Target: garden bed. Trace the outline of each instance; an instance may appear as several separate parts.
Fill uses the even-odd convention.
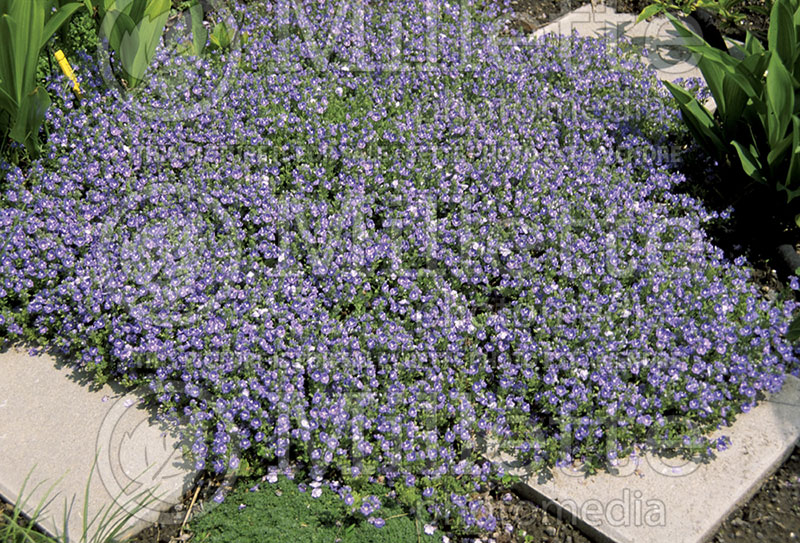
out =
[[[439,39],[432,53],[425,14],[373,12],[365,43],[337,41],[323,54],[307,44],[331,33],[331,11],[321,2],[304,22],[286,13],[241,21],[248,44],[210,61],[163,55],[158,77],[135,96],[108,89],[101,72],[84,83],[88,96],[79,106],[55,83],[61,106],[49,112],[52,127],[44,159],[6,175],[0,229],[9,246],[2,265],[1,325],[9,338],[27,339],[66,353],[99,378],[148,385],[164,417],[180,419],[191,428],[197,468],[211,471],[284,469],[296,462],[374,525],[384,524],[377,498],[365,490],[371,482],[387,483],[404,506],[424,503],[426,514],[444,527],[495,531],[501,518],[483,499],[505,478],[478,455],[480,439],[500,436],[504,449],[543,468],[579,460],[601,469],[639,444],[700,454],[723,445],[702,435],[753,406],[761,392],[778,389],[784,373],[799,371],[792,347],[783,338],[794,302],[761,299],[744,258],[729,259],[711,243],[703,228],[721,215],[679,190],[687,181],[677,166],[657,150],[689,142],[672,103],[632,50],[606,48],[600,41],[543,39],[522,48],[507,36],[486,36],[487,25],[501,15],[485,5],[467,13],[446,2],[437,8]]]

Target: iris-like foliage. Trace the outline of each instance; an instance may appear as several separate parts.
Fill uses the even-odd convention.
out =
[[[794,304],[760,300],[743,260],[729,261],[707,238],[702,225],[716,216],[673,188],[685,180],[665,150],[681,128],[677,111],[651,73],[625,48],[591,39],[519,38],[501,30],[502,13],[470,1],[367,3],[361,12],[345,12],[338,3],[312,0],[296,7],[273,3],[241,29],[250,35],[247,49],[210,60],[157,56],[158,74],[140,93],[122,97],[90,80],[82,108],[52,110],[48,154],[28,171],[8,174],[0,214],[1,326],[9,337],[28,336],[69,353],[77,366],[150,387],[164,414],[187,419],[198,468],[221,471],[247,463],[305,462],[316,481],[327,480],[348,505],[380,525],[380,499],[361,491],[368,480],[386,482],[407,504],[423,500],[467,525],[492,530],[495,522],[473,493],[504,474],[479,456],[487,440],[542,468],[579,460],[597,468],[630,452],[636,443],[695,451],[716,447],[702,434],[754,406],[760,392],[778,390],[787,371],[797,371],[796,358],[783,338]],[[152,114],[168,84],[173,98],[161,116]]]

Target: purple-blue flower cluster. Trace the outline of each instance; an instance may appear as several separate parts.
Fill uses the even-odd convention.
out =
[[[333,479],[344,501],[380,526],[378,499],[357,495],[365,481],[386,481],[403,497],[415,493],[457,513],[469,525],[491,530],[496,522],[473,495],[501,474],[479,455],[486,441],[544,467],[572,461],[613,462],[637,444],[708,447],[703,434],[754,406],[760,392],[776,391],[787,373],[799,369],[792,346],[782,338],[795,304],[763,301],[749,280],[744,260],[728,261],[703,232],[704,223],[717,216],[673,189],[685,179],[661,152],[681,130],[677,113],[653,76],[627,48],[578,37],[527,39],[503,31],[492,5],[469,1],[365,3],[361,12],[343,14],[338,2],[308,0],[289,10],[271,2],[245,22],[248,43],[240,52],[191,65],[204,76],[186,79],[184,116],[152,115],[157,91],[187,59],[163,57],[150,85],[132,97],[104,88],[100,77],[84,82],[88,95],[79,107],[52,109],[47,153],[27,171],[12,170],[1,187],[0,327],[12,339],[26,334],[70,354],[76,366],[149,387],[166,414],[186,420],[197,467],[220,472],[238,466],[239,455],[267,463],[306,462],[316,482]]]

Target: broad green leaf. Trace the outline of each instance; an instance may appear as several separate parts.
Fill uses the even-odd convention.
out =
[[[123,12],[115,11],[110,11],[103,22],[102,34],[108,39],[110,47],[122,57],[126,48],[138,48],[138,36],[135,42],[131,42],[131,37],[126,40],[125,36],[133,36],[136,32],[136,24],[128,15]],[[124,41],[125,47],[122,46]]]
[[[202,55],[208,39],[208,32],[203,23],[203,10],[202,5],[198,2],[194,2],[189,9],[192,23],[192,37],[194,54],[198,56]]]
[[[135,51],[129,51],[124,66],[129,78],[128,82],[130,87],[135,87],[143,81],[143,77],[153,58],[169,14],[171,6],[171,0],[150,0],[145,10],[142,19],[137,25],[137,46]]]
[[[768,73],[766,79],[766,98],[768,115],[767,116],[768,123],[767,130],[770,146],[776,146],[785,136],[787,127],[791,121],[794,109],[794,86],[790,75],[778,55],[772,55],[768,67]]]
[[[718,109],[723,127],[723,131],[726,135],[725,139],[731,139],[727,136],[732,133],[735,129],[742,116],[743,111],[747,104],[748,98],[746,94],[731,78],[727,76],[723,78],[723,88],[722,93],[725,97],[724,104],[724,110]]]
[[[777,53],[777,54],[786,66],[792,66],[794,63],[794,58],[797,45],[796,30],[793,21],[793,11],[788,6],[786,0],[777,0],[774,5],[770,15],[770,19],[768,31],[768,43],[770,51]]]
[[[117,51],[119,57],[119,61],[124,73],[124,78],[129,87],[134,87],[138,82],[138,78],[134,69],[134,65],[140,49],[140,39],[138,26],[120,33]]]
[[[229,47],[233,40],[233,32],[225,21],[216,24],[209,37],[212,44],[218,48],[223,49]]]
[[[125,1],[129,2],[124,11],[138,24],[145,16],[148,0],[124,0]],[[124,1],[122,0],[118,0],[118,2]]]
[[[725,95],[723,91],[723,83],[726,72],[717,64],[712,61],[707,60],[702,56],[698,61],[698,65],[717,105],[718,110],[723,117],[725,115],[726,105]]]
[[[642,21],[660,13],[666,10],[663,5],[657,4],[652,4],[645,7],[638,16],[636,20],[637,24]]]

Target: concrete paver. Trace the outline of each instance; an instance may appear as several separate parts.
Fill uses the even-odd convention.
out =
[[[41,526],[52,534],[65,534],[70,541],[79,541],[83,532],[84,494],[89,481],[88,520],[109,510],[119,513],[119,519],[127,512],[136,513],[121,533],[129,536],[158,519],[160,513],[179,502],[194,480],[195,471],[182,456],[178,441],[169,429],[154,421],[136,393],[125,393],[108,385],[91,388],[87,376],[64,367],[57,367],[57,361],[48,355],[31,356],[25,351],[13,349],[0,354],[0,494],[12,503],[19,503],[19,493],[28,477],[23,498],[27,498],[26,514],[32,513],[49,488],[54,485],[41,516]],[[95,534],[99,526],[96,521],[89,531],[89,535]],[[66,533],[63,522],[65,509],[68,519]],[[148,501],[140,511],[134,509],[144,501]]]
[[[532,473],[509,456],[490,452],[488,456],[506,467],[508,471],[524,478],[518,490],[558,517],[572,522],[598,541],[621,543],[701,543],[711,538],[725,519],[735,508],[748,500],[789,455],[800,437],[800,380],[790,375],[781,391],[746,414],[740,415],[731,427],[718,430],[711,437],[728,436],[731,440],[731,447],[717,453],[715,460],[705,463],[645,454],[624,460],[610,472],[604,471],[589,476],[577,466],[553,469],[551,479]]]

